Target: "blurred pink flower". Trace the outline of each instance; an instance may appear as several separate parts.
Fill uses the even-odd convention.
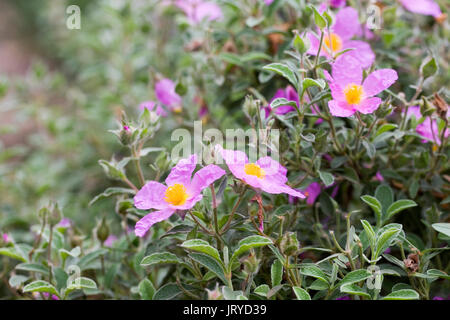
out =
[[[107,239],[105,240],[104,245],[108,247],[112,247],[113,243],[117,241],[118,240],[117,236],[113,235],[109,235]]]
[[[375,176],[375,178],[376,180],[382,182],[380,181],[384,181],[384,178],[378,170]]]
[[[264,0],[264,1],[266,5],[271,5],[269,4],[273,3],[274,0]]]
[[[155,93],[158,100],[164,105],[168,107],[172,110],[177,110],[181,109],[181,104],[182,100],[180,96],[175,92],[175,84],[171,79],[165,78],[155,83]]]
[[[171,215],[177,211],[182,211],[191,209],[196,203],[202,199],[202,190],[224,175],[226,172],[218,166],[212,164],[205,167],[196,172],[192,179],[191,178],[193,172],[197,165],[197,156],[194,154],[188,158],[180,160],[176,166],[171,171],[165,181],[166,185],[155,181],[151,181],[145,184],[134,197],[134,204],[136,208],[144,210],[153,209],[159,210],[148,214],[138,221],[135,226],[135,234],[139,237],[143,237],[152,225],[158,222],[168,219]]]
[[[200,23],[201,21],[205,19],[209,21],[218,20],[222,20],[223,16],[221,8],[215,3],[211,1],[197,0],[177,0],[175,3],[177,7],[181,9],[186,15],[191,25],[195,25]]]
[[[441,144],[440,136],[436,119],[432,119],[432,117],[427,117],[424,121],[416,126],[416,132],[427,140],[423,140],[423,142],[431,141],[436,143],[437,145]],[[410,106],[407,113],[407,118],[414,116],[417,120],[421,119],[422,115],[421,115],[419,106]],[[447,137],[450,135],[450,131],[447,127],[445,130],[444,136]],[[447,114],[448,117],[448,111]]]
[[[401,4],[409,11],[420,14],[426,15],[430,15],[436,18],[441,16],[442,12],[439,6],[435,1],[431,0],[400,0]]]
[[[146,107],[149,111],[153,111],[154,110],[156,114],[163,117],[167,117],[167,112],[158,104],[157,104],[153,101],[144,101],[139,105],[139,109],[143,111]]]
[[[363,70],[357,59],[349,55],[344,55],[332,65],[332,76],[326,71],[324,71],[325,76],[328,81],[333,100],[328,101],[331,114],[338,117],[349,117],[358,111],[364,114],[369,114],[375,111],[382,102],[380,98],[374,96],[391,86],[398,78],[397,72],[392,69],[383,69],[377,70],[369,74],[363,82]]]
[[[329,0],[329,2],[330,6],[336,8],[345,6],[346,2],[346,0]]]
[[[295,101],[298,107],[299,103],[299,98],[297,93],[295,89],[290,85],[289,85],[284,89],[278,89],[275,94],[270,101],[269,105],[264,108],[266,111],[266,117],[268,116],[271,110],[270,103],[271,103],[278,98],[284,98],[289,101]],[[285,105],[283,106],[277,107],[274,112],[279,115],[283,115],[287,113],[292,112],[296,110],[295,108],[289,105]]]
[[[307,199],[306,203],[311,206],[315,203],[316,200],[320,193],[321,193],[322,189],[321,185],[317,182],[312,182],[307,188],[303,190],[305,192],[302,192],[306,195]]]
[[[359,22],[358,13],[354,8],[349,7],[345,7],[336,14],[335,22],[333,26],[331,26],[330,33],[325,31],[322,49],[321,50],[320,55],[330,58],[339,52],[350,48],[355,49],[345,53],[341,56],[351,56],[358,60],[363,69],[369,67],[375,61],[375,55],[369,44],[363,41],[355,40],[350,40],[356,35],[361,32],[361,26]],[[317,54],[320,42],[318,37],[309,31],[308,35],[311,45],[307,53],[313,55]]]
[[[306,198],[303,194],[286,185],[287,179],[286,175],[288,170],[268,156],[261,158],[254,163],[250,163],[245,153],[241,151],[236,151],[223,149],[220,145],[216,145],[217,153],[222,156],[231,172],[236,178],[241,180],[252,187],[257,190],[261,190],[268,193],[275,194],[280,194],[284,193],[299,198]]]
[[[7,235],[9,234],[4,233],[2,236],[2,238],[5,243],[9,243],[11,240],[9,236]]]
[[[57,227],[68,228],[70,228],[72,224],[72,223],[71,219],[67,218],[63,218],[57,225]]]

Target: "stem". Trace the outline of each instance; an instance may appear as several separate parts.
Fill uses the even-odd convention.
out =
[[[140,158],[135,148],[133,146],[132,149],[132,154],[134,159],[133,161],[135,164],[138,175],[139,181],[142,187],[143,186],[145,185],[145,180],[142,169],[140,163]]]
[[[192,218],[201,229],[206,233],[210,235],[214,235],[214,233],[213,233],[204,227],[191,211],[188,211],[188,212]]]
[[[223,243],[220,237],[220,231],[218,223],[218,219],[217,204],[215,189],[213,184],[211,184],[210,187],[212,195],[213,216],[213,218],[215,231],[215,235],[218,247],[221,251],[223,247]]]
[[[223,235],[228,229],[231,223],[237,209],[242,200],[246,190],[248,189],[245,186],[244,188],[240,194],[238,199],[234,206],[227,222],[225,225],[219,233],[221,235]]]

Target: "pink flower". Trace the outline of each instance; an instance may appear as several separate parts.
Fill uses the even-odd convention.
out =
[[[157,209],[158,211],[151,212],[138,221],[135,226],[135,234],[142,238],[152,225],[158,222],[168,219],[171,215],[177,211],[182,211],[191,209],[196,203],[202,199],[201,191],[207,187],[226,173],[223,169],[215,165],[209,165],[199,170],[191,179],[192,173],[197,165],[197,156],[193,155],[188,158],[180,160],[176,166],[174,167],[165,181],[166,185],[160,183],[156,181],[151,181],[145,184],[134,197],[134,204],[136,208],[144,210],[153,209]]]
[[[40,293],[38,292],[33,292],[32,294],[34,298],[35,299],[39,299],[40,297]],[[51,295],[47,292],[42,292],[42,294],[44,297],[44,298],[48,299],[50,296]],[[53,300],[60,300],[59,297],[53,294],[51,296],[52,301]]]
[[[442,12],[439,6],[435,1],[431,0],[400,0],[401,4],[409,11],[420,14],[426,15],[430,15],[437,18],[441,16]]]
[[[166,78],[159,81],[155,84],[155,93],[158,100],[164,105],[168,107],[172,110],[177,111],[181,109],[181,104],[182,100],[180,96],[175,92],[175,83],[171,80]]]
[[[191,25],[195,25],[200,23],[201,21],[205,19],[209,21],[218,20],[222,20],[223,16],[221,9],[218,5],[213,2],[209,1],[197,0],[177,0],[175,4],[179,8],[185,13]]]
[[[144,110],[146,108],[150,111],[151,111],[155,110],[156,114],[163,117],[167,117],[167,113],[160,105],[153,101],[145,101],[140,104],[139,107],[140,110]],[[126,130],[125,127],[124,129]]]
[[[326,70],[324,73],[328,81],[333,100],[329,101],[328,104],[332,115],[339,117],[348,117],[352,115],[357,111],[366,114],[374,112],[383,101],[379,98],[374,96],[391,86],[398,78],[397,71],[390,69],[383,69],[377,70],[368,75],[363,83],[363,71],[362,67],[354,57],[349,55],[344,55],[333,64],[332,69],[332,78]]]
[[[345,6],[346,2],[346,0],[329,0],[330,6],[336,8]]]
[[[299,106],[299,98],[297,93],[295,89],[290,85],[289,85],[284,89],[278,89],[275,94],[272,98],[269,104],[269,106],[265,107],[266,113],[266,117],[268,116],[271,110],[270,103],[272,103],[275,99],[280,98],[284,98],[288,100],[289,101],[295,101]],[[274,112],[279,115],[283,115],[287,113],[292,112],[296,110],[295,108],[289,105],[285,105],[283,106],[277,107]]]
[[[381,182],[384,181],[384,178],[378,170],[375,176],[375,178],[376,180]]]
[[[361,31],[361,26],[358,17],[358,12],[354,9],[350,7],[345,7],[337,13],[334,25],[330,29],[330,33],[325,31],[322,49],[321,50],[320,55],[330,58],[340,51],[351,48],[355,49],[344,54],[343,56],[351,56],[358,60],[363,69],[368,67],[375,61],[375,56],[369,44],[365,42],[357,40],[350,40]],[[308,54],[316,55],[319,47],[320,41],[312,32],[308,33],[311,44]]]
[[[72,223],[71,219],[67,218],[63,218],[57,225],[57,227],[66,228],[70,228],[72,224]]]
[[[104,245],[108,247],[112,247],[113,244],[118,240],[117,236],[113,235],[109,235],[107,239],[105,240]]]
[[[304,190],[304,194],[306,195],[307,199],[306,203],[311,206],[314,204],[322,189],[320,184],[317,182],[313,182],[305,189]]]
[[[432,117],[427,117],[424,121],[416,126],[416,132],[427,140],[423,140],[424,142],[429,141],[435,142],[437,145],[441,145],[441,141],[438,126],[436,120],[431,118]],[[421,115],[419,106],[413,106],[409,108],[407,114],[407,118],[414,116],[417,120],[421,119],[422,115]],[[446,127],[444,135],[446,138],[450,135],[450,131]]]
[[[10,236],[9,238],[8,234],[4,233],[2,236],[2,238],[5,243],[9,243],[10,241]]]
[[[264,0],[264,1],[266,5],[271,5],[269,4],[273,3],[274,0]]]
[[[236,151],[223,149],[220,145],[216,146],[217,153],[222,156],[231,172],[236,178],[241,180],[252,187],[258,190],[273,194],[278,194],[285,193],[300,198],[306,198],[301,192],[297,191],[286,185],[287,179],[287,170],[276,161],[268,156],[261,158],[254,163],[250,163],[245,153],[241,151]]]

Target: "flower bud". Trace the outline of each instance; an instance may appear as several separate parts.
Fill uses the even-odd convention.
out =
[[[254,252],[252,251],[248,257],[247,256],[243,262],[244,264],[244,271],[248,274],[252,274],[257,272],[259,268],[260,260],[259,258],[258,260]]]
[[[49,213],[48,217],[48,221],[51,226],[53,226],[57,224],[61,219],[61,212],[56,202],[50,202],[50,203],[48,206]]]
[[[109,227],[106,221],[105,217],[103,217],[97,227],[96,234],[99,241],[103,244],[106,240],[108,237],[110,232]]]
[[[280,247],[283,254],[290,256],[295,255],[296,253],[299,249],[300,245],[295,232],[288,232],[283,235],[283,236],[280,243]]]
[[[216,285],[214,289],[212,290],[206,289],[206,290],[208,294],[208,300],[223,300],[223,296],[222,292],[219,288],[218,284],[216,282]]]

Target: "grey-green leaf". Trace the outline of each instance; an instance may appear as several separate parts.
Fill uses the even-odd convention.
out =
[[[395,291],[382,298],[382,300],[417,300],[419,299],[419,295],[415,290],[409,289],[403,289],[401,290]]]
[[[142,266],[149,266],[155,264],[174,264],[181,263],[177,256],[171,253],[167,252],[162,252],[160,253],[154,253],[150,255],[143,258],[140,264]]]
[[[304,289],[300,287],[295,286],[293,287],[292,288],[297,298],[297,300],[311,300],[311,298],[308,292]]]

